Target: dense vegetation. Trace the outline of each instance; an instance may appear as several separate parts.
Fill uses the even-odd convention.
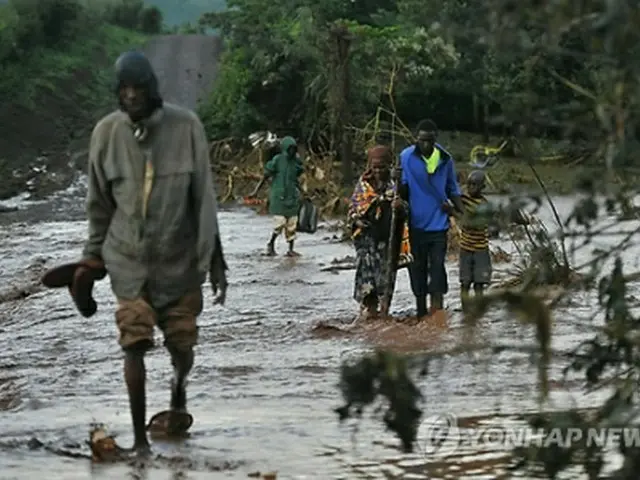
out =
[[[547,2],[527,2],[517,9],[506,0],[475,3],[462,0],[377,0],[341,2],[230,0],[226,11],[204,15],[200,24],[219,28],[227,43],[217,84],[202,112],[212,137],[244,136],[253,131],[267,129],[280,133],[291,133],[316,146],[320,144],[343,157],[354,151],[361,152],[361,144],[389,129],[403,137],[399,120],[410,126],[425,117],[432,117],[442,130],[474,131],[482,134],[513,135],[553,139],[554,149],[537,149],[536,156],[572,152],[569,160],[597,158],[604,130],[617,137],[624,134],[630,148],[636,113],[629,112],[623,123],[615,111],[620,101],[632,100],[628,88],[618,88],[631,80],[617,72],[606,57],[611,47],[600,38],[612,27],[606,22],[594,27],[586,15],[606,15],[600,2],[559,2],[568,9],[551,12]],[[614,154],[620,164],[634,164],[630,149]],[[627,54],[630,59],[638,47],[630,46]]]
[[[100,114],[113,107],[112,78],[113,60],[124,50],[142,45],[150,34],[160,31],[163,23],[160,11],[154,7],[146,7],[141,0],[121,0],[97,2],[92,0],[12,0],[0,5],[0,90],[3,96],[0,123],[3,127],[3,134],[0,138],[0,169],[4,179],[0,184],[0,198],[21,192],[32,174],[34,163],[51,171],[68,169],[70,158],[69,151],[86,149],[86,134]],[[71,175],[43,176],[36,190],[44,194],[64,184]]]

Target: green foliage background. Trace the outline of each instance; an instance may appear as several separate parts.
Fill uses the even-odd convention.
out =
[[[560,2],[563,16],[546,8],[538,11],[526,1],[519,16],[511,12],[507,1],[471,2],[464,0],[361,0],[352,2],[296,0],[287,2],[264,2],[260,0],[229,0],[227,10],[204,14],[199,25],[218,29],[224,37],[226,46],[215,87],[200,111],[213,138],[243,135],[266,128],[281,134],[290,133],[312,144],[326,134],[331,122],[335,80],[332,76],[335,60],[330,41],[332,30],[345,27],[352,36],[348,66],[351,86],[346,102],[349,112],[349,129],[363,128],[380,106],[393,111],[409,126],[424,118],[433,118],[441,129],[503,135],[526,131],[527,137],[547,137],[569,148],[591,143],[603,126],[594,107],[583,102],[585,90],[597,96],[611,77],[602,59],[606,45],[589,33],[584,23],[571,24],[571,19],[597,14],[603,8],[599,2]],[[394,67],[393,106],[387,91]],[[630,155],[620,155],[618,161],[633,165]],[[577,115],[581,122],[566,123],[567,115]]]

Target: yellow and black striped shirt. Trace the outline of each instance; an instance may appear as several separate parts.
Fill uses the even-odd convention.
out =
[[[472,218],[474,217],[478,206],[488,202],[484,196],[476,197],[472,197],[466,194],[462,194],[461,199],[464,209],[464,217],[462,222],[460,222],[460,249],[468,251],[476,251],[488,249],[489,241],[488,226],[479,228],[474,225],[469,227],[469,223],[478,223]]]

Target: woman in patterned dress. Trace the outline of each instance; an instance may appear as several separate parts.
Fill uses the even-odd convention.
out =
[[[398,197],[394,200],[395,186],[391,179],[391,167],[392,153],[387,146],[378,145],[368,150],[368,162],[366,170],[358,180],[351,199],[348,216],[352,229],[352,237],[356,253],[356,268],[354,292],[354,298],[360,305],[360,319],[366,319],[380,315],[384,317],[388,316],[391,298],[386,304],[384,298],[387,288],[391,288],[392,294],[395,284],[397,266],[406,264],[411,260],[406,219],[406,204]],[[397,231],[396,236],[397,246],[394,250],[396,268],[392,275],[388,275],[389,240],[391,227],[392,207],[396,207]]]

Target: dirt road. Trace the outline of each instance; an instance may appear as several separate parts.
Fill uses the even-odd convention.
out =
[[[167,35],[153,38],[145,48],[145,52],[148,56],[157,73],[159,81],[161,94],[165,100],[191,109],[195,109],[199,100],[208,94],[215,78],[217,70],[217,61],[223,44],[219,37],[206,35]]]

